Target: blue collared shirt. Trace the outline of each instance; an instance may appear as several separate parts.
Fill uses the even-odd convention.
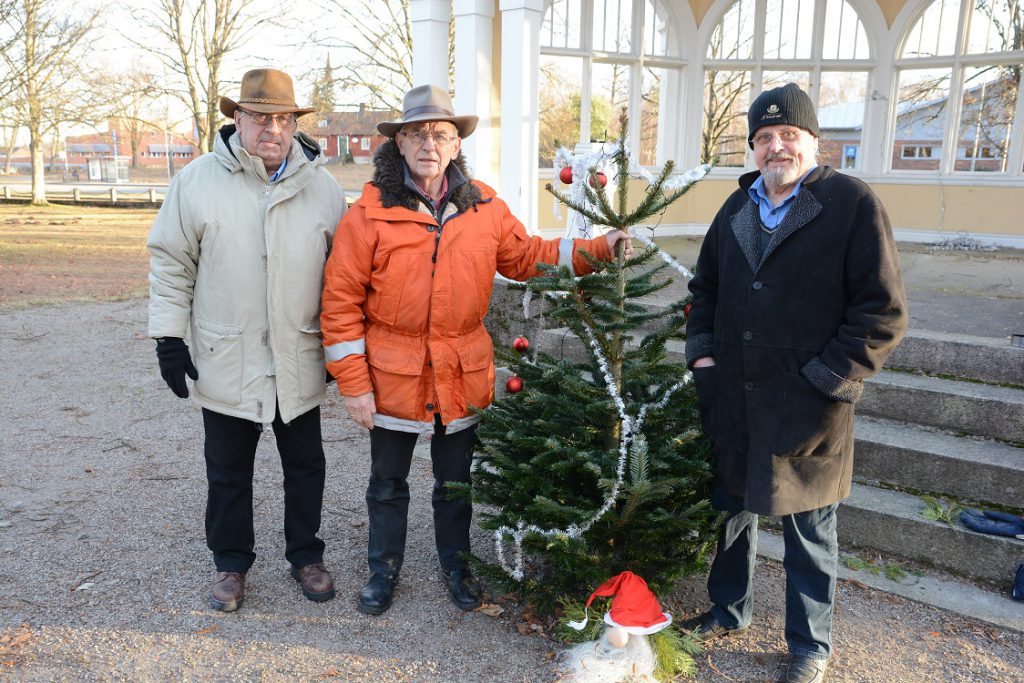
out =
[[[268,178],[269,182],[272,183],[278,180],[283,174],[286,168],[287,164],[287,158],[286,156],[281,165],[275,173]]]
[[[778,206],[774,206],[765,191],[763,177],[759,176],[748,190],[751,200],[758,205],[761,223],[767,231],[774,230],[783,220],[800,189],[803,181],[807,176],[818,164],[814,164],[799,180],[794,186],[792,191]]]

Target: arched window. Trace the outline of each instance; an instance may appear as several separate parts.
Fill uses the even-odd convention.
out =
[[[1024,14],[1018,0],[934,0],[921,11],[900,45],[896,62],[895,106],[891,114],[892,153],[887,167],[892,171],[948,174],[977,173],[1021,175],[1020,133],[1014,126],[1015,112],[1022,111],[1020,87],[1024,45]]]
[[[838,168],[851,169],[861,168],[861,154],[869,79],[875,66],[865,27],[854,7],[846,0],[738,0],[728,7],[711,33],[705,54],[704,87],[700,159],[724,167],[745,166],[747,128],[746,113],[753,98],[764,90],[793,82],[805,90],[818,105],[821,162]]]
[[[682,68],[685,64],[680,51],[680,41],[668,7],[674,0],[553,0],[545,13],[540,38],[539,129],[539,165],[550,168],[554,153],[559,146],[573,148],[576,144],[610,140],[619,136],[619,112],[625,107],[630,121],[629,140],[640,141],[631,148],[636,161],[644,165],[660,164],[676,155],[667,113],[678,107]]]

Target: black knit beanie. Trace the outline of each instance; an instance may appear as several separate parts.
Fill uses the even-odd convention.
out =
[[[753,139],[757,130],[762,126],[787,124],[803,128],[816,137],[820,137],[819,127],[814,107],[808,95],[794,83],[762,92],[751,105],[748,114],[748,144],[753,150]]]

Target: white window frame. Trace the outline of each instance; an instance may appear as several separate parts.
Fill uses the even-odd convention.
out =
[[[702,103],[705,75],[708,70],[745,70],[751,72],[750,98],[752,102],[763,90],[764,72],[796,71],[809,73],[809,86],[808,94],[817,109],[822,72],[862,72],[866,74],[866,96],[864,122],[859,143],[860,164],[858,168],[847,169],[851,174],[864,175],[865,169],[864,150],[874,149],[885,134],[871,117],[871,102],[876,99],[879,78],[881,46],[885,23],[878,8],[857,0],[847,0],[864,28],[869,56],[863,59],[824,59],[826,6],[826,0],[818,0],[815,4],[815,13],[812,29],[811,56],[806,59],[767,59],[763,58],[767,4],[767,0],[755,0],[754,45],[750,59],[709,59],[706,54],[715,29],[736,2],[732,0],[719,5],[707,14],[716,18],[712,21],[705,18],[701,32],[701,68],[698,82],[691,85],[699,91],[698,99]],[[719,174],[737,175],[755,168],[752,152],[747,145],[745,166],[724,167]],[[704,124],[703,111],[700,110],[696,136],[700,136]]]
[[[922,68],[951,69],[949,100],[941,147],[960,151],[959,129],[963,98],[964,76],[968,68],[1005,64],[1024,64],[1024,56],[1019,52],[966,53],[966,48],[969,37],[969,24],[975,0],[961,0],[957,22],[955,51],[953,55],[904,58],[900,56],[912,31],[920,18],[936,0],[918,0],[907,4],[901,14],[904,21],[893,27],[898,33],[893,52],[893,69],[889,97],[888,124],[886,128],[886,138],[889,151],[894,147],[897,118],[899,75],[902,70]],[[1020,185],[1024,177],[1024,82],[1019,82],[1017,88],[1017,102],[1012,122],[1013,130],[1007,156],[1007,168],[1005,172],[984,173],[955,170],[960,153],[941,155],[938,170],[916,171],[892,168],[892,153],[885,159],[885,175],[911,177],[934,176],[978,179],[983,183]]]
[[[540,57],[548,56],[580,58],[582,62],[580,135],[577,149],[588,149],[591,124],[591,74],[593,64],[621,64],[629,66],[629,140],[639,140],[641,129],[641,102],[644,67],[673,69],[676,77],[663,86],[667,94],[660,102],[658,118],[658,136],[655,154],[656,167],[668,160],[682,158],[682,127],[678,122],[684,119],[677,114],[684,111],[684,82],[688,78],[685,48],[687,42],[673,0],[660,0],[667,14],[664,19],[668,30],[676,39],[671,43],[680,54],[676,56],[644,54],[645,0],[623,0],[632,4],[630,48],[628,52],[600,52],[593,49],[593,24],[594,0],[580,0],[580,48],[572,48],[540,46]],[[640,145],[631,144],[632,161],[638,162]],[[553,3],[546,3],[544,18],[551,9]]]

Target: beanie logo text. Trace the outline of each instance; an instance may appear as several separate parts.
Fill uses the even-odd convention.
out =
[[[775,119],[780,118],[782,114],[778,105],[773,103],[767,107],[765,114],[761,118],[762,121],[769,119]]]

